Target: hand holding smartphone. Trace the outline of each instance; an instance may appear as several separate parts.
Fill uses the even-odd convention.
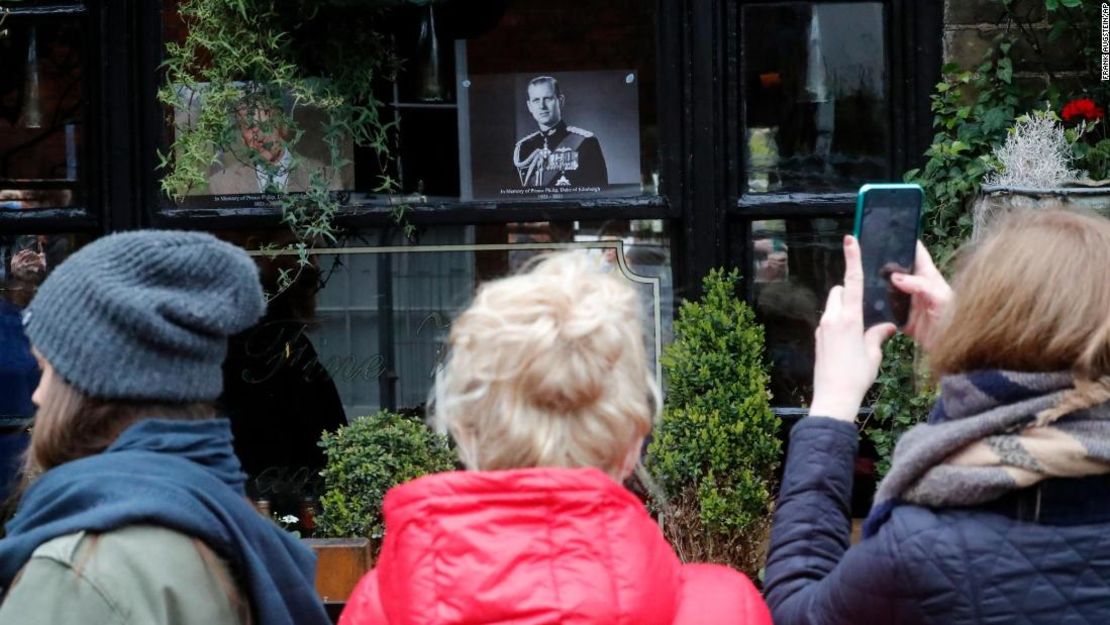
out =
[[[911,297],[894,286],[890,277],[895,273],[913,274],[923,197],[923,189],[917,184],[868,184],[861,187],[857,200],[854,234],[860,244],[864,282],[863,311],[865,328],[886,322],[893,323],[901,329],[909,320]]]

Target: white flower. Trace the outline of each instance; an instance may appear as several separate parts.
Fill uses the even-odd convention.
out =
[[[284,524],[293,524],[299,522],[299,518],[293,515],[285,515],[278,520]]]

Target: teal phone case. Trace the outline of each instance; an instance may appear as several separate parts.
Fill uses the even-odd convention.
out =
[[[915,190],[919,195],[920,199],[915,231],[915,240],[920,239],[921,231],[921,207],[923,206],[924,196],[923,188],[919,185],[914,183],[869,183],[861,186],[857,196],[857,202],[854,219],[853,235],[857,240],[860,238],[863,209],[866,194],[872,190],[886,190],[909,189]]]
[[[868,193],[876,191],[901,190],[909,190],[917,193],[917,214],[914,221],[914,241],[919,240],[921,233],[921,217],[924,195],[922,187],[916,184],[887,183],[889,184],[866,184],[861,187],[857,197],[857,204],[855,214],[853,233],[857,240],[861,241],[863,211]],[[871,311],[864,301],[864,321],[868,326],[885,321],[891,321],[901,327],[907,320],[896,315],[892,316],[888,311],[894,308],[893,304],[885,312],[879,313]],[[908,310],[909,303],[908,295],[905,304]]]

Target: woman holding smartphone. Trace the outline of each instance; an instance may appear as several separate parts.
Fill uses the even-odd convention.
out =
[[[966,254],[951,290],[920,246],[914,275],[894,274],[894,284],[913,298],[907,331],[927,353],[942,392],[927,421],[907,432],[897,444],[891,470],[881,483],[860,544],[850,547],[849,505],[858,438],[855,419],[862,400],[877,375],[883,341],[895,332],[890,324],[864,329],[862,314],[862,272],[858,242],[845,238],[846,284],[832,289],[817,335],[812,415],[795,426],[774,523],[765,589],[776,625],[1025,623],[1056,625],[1105,622],[1110,614],[1110,222],[1102,218],[1054,211],[1013,215],[1001,221],[985,239]]]

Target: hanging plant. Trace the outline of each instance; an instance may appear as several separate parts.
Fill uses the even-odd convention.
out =
[[[159,92],[159,101],[172,110],[184,107],[191,114],[176,117],[173,142],[168,151],[160,154],[163,191],[178,203],[192,190],[204,187],[219,155],[246,148],[248,158],[280,208],[282,219],[295,236],[287,248],[296,252],[301,269],[310,263],[310,251],[315,245],[335,243],[338,234],[334,219],[341,205],[335,187],[341,171],[353,163],[347,145],[370,147],[379,160],[381,174],[372,189],[375,193],[393,194],[399,191],[399,182],[390,174],[396,123],[377,94],[395,80],[400,64],[387,31],[390,9],[406,4],[425,5],[430,0],[182,0],[176,8],[188,31],[183,41],[166,44],[166,82]],[[273,154],[296,154],[296,146],[307,132],[321,137],[329,155],[321,162],[274,162]],[[275,182],[292,168],[307,168],[307,187],[303,193],[291,193]],[[292,112],[301,107],[312,107],[321,113],[318,127],[303,127]],[[412,226],[405,222],[405,205],[392,206],[394,220],[411,236]],[[286,288],[297,276],[289,273],[282,276],[278,289]]]

